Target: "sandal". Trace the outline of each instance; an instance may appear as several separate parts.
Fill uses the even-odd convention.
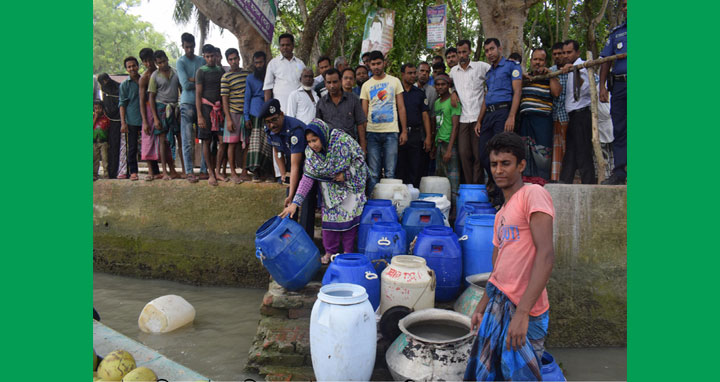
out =
[[[189,183],[197,183],[199,181],[198,178],[191,174],[187,174],[186,179]]]
[[[325,254],[325,255],[321,257],[321,264],[326,265],[330,263],[330,254]]]
[[[138,174],[136,173],[134,173],[130,175],[130,179],[131,181],[135,181],[139,180]]]

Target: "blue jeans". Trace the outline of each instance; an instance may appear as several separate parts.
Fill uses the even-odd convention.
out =
[[[181,130],[182,152],[186,174],[192,174],[194,166],[194,151],[195,137],[193,131],[193,125],[197,120],[197,116],[196,109],[194,104],[181,104]],[[207,173],[204,157],[201,161],[201,172]]]
[[[384,178],[394,178],[398,152],[398,133],[374,133],[370,132],[366,134],[367,140],[367,159],[370,175],[370,179],[368,183],[368,192],[371,193],[376,183],[378,183],[383,169],[384,171]]]

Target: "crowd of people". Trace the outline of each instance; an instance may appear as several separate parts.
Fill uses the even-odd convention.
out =
[[[604,158],[613,164],[606,169],[597,165],[593,152],[590,79],[580,56],[580,43],[571,39],[551,46],[552,66],[548,67],[549,53],[540,47],[531,51],[529,72],[522,69],[520,55],[504,56],[502,43],[496,38],[486,38],[482,45],[486,61],[471,61],[472,43],[463,39],[430,62],[402,63],[399,78],[386,72],[387,60],[380,50],[362,53],[362,64],[352,67],[344,57],[321,57],[315,62],[317,74],[294,54],[294,36],[286,33],[278,36],[280,55],[269,60],[264,51],[253,53],[251,71],[241,68],[239,51],[233,47],[223,52],[230,69],[223,69],[221,49],[209,44],[202,46],[202,56],[195,56],[195,38],[187,32],[180,37],[185,54],[177,60],[177,68],[169,67],[166,52],[146,48],[123,61],[129,77],[119,85],[106,74],[98,75],[103,97],[94,103],[94,176],[97,180],[100,158],[107,178],[138,180],[138,156],[149,164],[146,180],[183,178],[192,183],[205,179],[212,187],[223,181],[281,182],[289,185],[281,216],[294,217],[300,207],[299,221],[309,235],[314,236],[314,214],[320,200],[325,264],[332,253],[353,252],[360,218],[367,197],[381,178],[397,178],[418,188],[422,177],[432,175],[447,177],[456,196],[460,183],[485,184],[492,203],[502,207],[497,213],[494,239],[493,272],[486,293],[471,321],[475,329],[482,323],[465,378],[482,379],[500,375],[496,364],[481,361],[506,344],[497,334],[501,333],[519,357],[502,358],[504,379],[538,379],[549,306],[545,289],[552,267],[552,224],[554,209],[549,193],[541,186],[549,182],[573,184],[578,171],[581,184],[596,184],[599,170],[608,173],[604,184],[618,185],[626,183],[626,58],[602,64],[598,78],[598,128]],[[612,30],[602,58],[627,52],[627,23]],[[202,142],[200,174],[194,174],[194,138]],[[181,162],[182,173],[176,173],[175,158]],[[626,0],[621,0],[621,9],[626,12]],[[147,69],[139,75],[139,63]]]

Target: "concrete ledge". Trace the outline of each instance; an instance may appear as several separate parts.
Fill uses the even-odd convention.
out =
[[[224,285],[254,287],[266,287],[270,276],[255,257],[254,239],[256,229],[273,214],[277,214],[285,198],[286,188],[276,184],[246,182],[240,185],[225,182],[214,188],[204,182],[191,184],[183,180],[166,181],[158,180],[152,182],[119,180],[99,180],[94,182],[93,207],[94,269],[109,273],[148,278],[159,278],[206,285]]]
[[[627,220],[627,186],[549,185],[545,186],[552,196],[556,212],[554,227],[555,266],[547,289],[550,300],[550,326],[546,345],[554,347],[598,346],[626,346],[627,328]]]
[[[98,355],[104,357],[111,352],[115,350],[124,350],[128,352],[132,355],[136,362],[136,367],[147,367],[154,371],[158,378],[170,381],[209,381],[209,379],[186,367],[170,359],[148,347],[129,338],[97,321],[93,320],[93,347]]]

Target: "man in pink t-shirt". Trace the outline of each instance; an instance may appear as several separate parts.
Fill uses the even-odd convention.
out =
[[[553,240],[553,228],[554,208],[550,194],[540,185],[525,185],[522,180],[522,173],[526,166],[525,154],[526,149],[521,137],[511,132],[503,132],[493,137],[487,144],[492,174],[498,187],[503,191],[505,202],[495,217],[494,231],[493,270],[487,285],[486,292],[472,316],[473,331],[479,327],[464,380],[541,380],[541,362],[547,330],[549,311],[547,292],[545,288],[551,274],[554,259]]]

